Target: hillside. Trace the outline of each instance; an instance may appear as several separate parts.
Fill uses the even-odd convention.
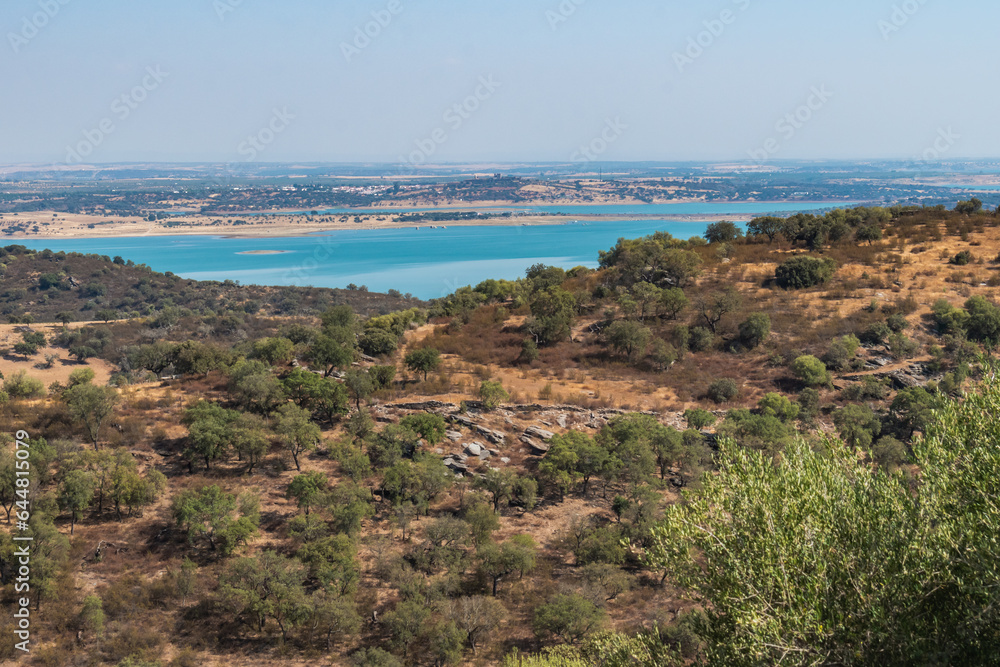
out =
[[[927,648],[895,625],[882,644],[827,607],[838,595],[812,602],[823,624],[784,609],[790,586],[773,585],[774,637],[762,639],[752,596],[713,597],[705,578],[748,564],[805,558],[802,590],[847,590],[835,581],[839,567],[856,576],[853,543],[831,541],[822,557],[797,551],[800,505],[841,508],[863,471],[876,482],[859,513],[919,496],[929,466],[921,436],[991,374],[984,352],[1000,344],[1000,307],[992,300],[1000,283],[1000,218],[965,201],[956,209],[863,209],[753,221],[746,236],[727,223],[709,226],[705,239],[682,240],[663,235],[621,242],[602,255],[599,270],[534,267],[519,281],[488,281],[429,304],[353,291],[271,289],[189,281],[100,258],[4,249],[8,316],[51,322],[70,310],[69,324],[12,324],[0,329],[3,430],[30,434],[35,573],[32,665],[517,665],[509,656],[563,652],[523,664],[681,665],[759,649],[763,664],[779,660],[771,638],[804,653],[848,645],[869,664],[897,664]],[[716,552],[675,520],[698,510],[700,493],[749,513],[740,553],[716,571]],[[982,643],[943,641],[944,662],[972,664],[997,628],[990,601],[960,592],[986,575],[957,573],[948,608],[968,605],[942,623],[982,617]],[[871,593],[850,599],[864,623],[888,622],[872,600],[914,594],[871,578]],[[0,504],[16,508],[15,444],[8,440],[0,454]],[[6,531],[0,537],[4,601],[13,605],[12,542]],[[0,660],[16,657],[9,619],[0,619]],[[710,612],[739,598],[746,616],[721,618]],[[760,529],[751,516],[780,516],[789,524]],[[889,546],[889,520],[864,525]],[[746,585],[794,576],[749,571]],[[760,509],[770,485],[790,495]],[[820,503],[811,494],[825,483],[837,491]],[[857,529],[829,523],[838,540]],[[968,535],[993,524],[970,519]],[[932,610],[940,597],[914,600]],[[616,647],[635,658],[615,662]],[[117,312],[104,323],[97,310]]]
[[[97,312],[107,314],[109,320],[146,316],[169,307],[202,313],[238,309],[252,315],[262,310],[272,316],[284,315],[317,314],[334,305],[348,305],[362,315],[381,314],[421,305],[420,301],[358,290],[339,290],[322,288],[241,286],[232,282],[201,282],[184,279],[170,273],[162,274],[118,257],[47,251],[35,252],[17,244],[0,248],[0,316],[8,322],[53,322],[61,320],[60,313],[66,313],[70,322],[102,319]]]

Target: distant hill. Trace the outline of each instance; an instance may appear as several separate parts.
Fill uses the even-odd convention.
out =
[[[377,315],[427,305],[422,301],[396,294],[391,295],[368,292],[362,289],[345,290],[307,287],[272,287],[238,284],[234,282],[197,281],[182,278],[171,273],[159,273],[142,264],[102,255],[30,250],[19,244],[0,248],[0,320],[16,323],[106,320],[148,315],[169,307],[189,310],[200,314],[236,309],[252,314],[262,309],[272,315],[313,315],[335,305],[349,305],[360,315]]]

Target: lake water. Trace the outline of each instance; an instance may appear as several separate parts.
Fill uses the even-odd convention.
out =
[[[62,239],[10,240],[37,249],[120,256],[162,272],[169,271],[186,278],[202,280],[237,280],[244,284],[344,287],[351,283],[381,292],[393,289],[425,299],[442,297],[465,285],[475,285],[488,278],[513,279],[523,276],[527,268],[538,263],[570,268],[577,266],[598,267],[598,251],[612,248],[619,237],[636,238],[664,230],[681,239],[704,234],[707,222],[647,221],[607,221],[557,225],[525,226],[442,226],[383,230],[345,230],[292,238],[250,238],[232,239],[213,236],[156,236],[68,240]],[[754,204],[713,205],[712,213],[769,213],[784,205]],[[705,205],[664,205],[674,212],[693,214]],[[244,254],[272,250],[277,254]]]
[[[598,251],[611,248],[620,237],[640,237],[662,230],[683,238],[704,234],[706,222],[643,221],[531,226],[498,226],[373,230],[344,230],[293,238],[226,238],[211,236],[155,236],[93,239],[11,240],[34,249],[117,255],[160,271],[200,280],[238,280],[245,284],[344,287],[348,284],[367,285],[372,292],[394,289],[426,299],[444,296],[464,285],[474,285],[488,278],[517,279],[533,264],[542,263],[569,268],[580,265],[597,267]],[[278,251],[282,254],[241,254],[255,251]]]

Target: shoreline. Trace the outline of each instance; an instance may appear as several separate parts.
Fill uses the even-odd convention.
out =
[[[414,228],[431,230],[452,227],[507,227],[622,222],[709,223],[721,221],[744,223],[763,213],[731,214],[629,214],[583,213],[575,215],[532,214],[503,218],[409,222],[399,222],[386,217],[394,211],[382,208],[380,212],[306,215],[284,214],[274,212],[248,217],[250,221],[240,219],[239,215],[175,217],[153,222],[138,218],[120,218],[110,222],[106,217],[80,214],[61,214],[45,211],[12,217],[8,214],[0,218],[0,244],[28,240],[70,240],[132,238],[148,236],[205,236],[240,239],[303,237],[328,232],[355,230],[367,231]],[[13,223],[29,223],[39,230],[34,233],[3,234],[3,227]],[[719,202],[720,207],[732,204],[765,204],[787,205],[789,202]],[[804,205],[828,204],[830,208],[854,205],[843,202],[800,202]],[[459,207],[463,210],[484,210],[480,207]],[[222,224],[218,221],[238,221],[242,224]],[[584,204],[598,208],[607,204]]]

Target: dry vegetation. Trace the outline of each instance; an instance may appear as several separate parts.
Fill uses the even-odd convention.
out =
[[[810,428],[831,430],[830,414],[847,402],[841,390],[868,375],[883,375],[932,360],[929,350],[942,342],[931,317],[931,305],[942,297],[958,307],[974,294],[992,298],[999,283],[1000,229],[994,217],[920,212],[894,220],[883,240],[871,244],[843,243],[823,250],[840,265],[830,282],[808,290],[786,291],[773,285],[776,265],[805,250],[785,242],[737,244],[724,260],[715,245],[695,248],[705,265],[702,277],[686,291],[692,304],[732,286],[742,294],[742,304],[720,320],[716,345],[708,351],[688,353],[664,370],[645,357],[629,360],[608,348],[597,331],[614,299],[583,299],[569,338],[542,348],[537,359],[524,361],[522,347],[531,310],[527,304],[491,304],[472,309],[462,321],[443,316],[408,330],[399,349],[377,362],[399,367],[396,381],[371,397],[370,412],[380,427],[424,411],[399,405],[431,400],[443,403],[428,409],[446,416],[465,414],[458,404],[468,402],[475,424],[507,435],[490,461],[469,460],[471,475],[434,497],[424,512],[404,519],[373,478],[365,482],[375,490],[374,512],[356,538],[361,577],[356,600],[362,628],[329,651],[304,628],[282,643],[273,625],[261,632],[248,631],[225,611],[218,584],[231,559],[189,545],[170,513],[174,501],[183,491],[213,484],[235,494],[250,491],[260,496],[260,533],[238,549],[238,557],[269,551],[295,553],[288,526],[302,512],[285,491],[298,472],[272,433],[264,462],[249,476],[236,456],[191,470],[183,455],[189,440],[184,411],[202,399],[229,405],[234,397],[223,372],[213,371],[176,380],[126,383],[102,446],[124,448],[133,455],[141,475],[156,469],[168,478],[164,494],[121,522],[109,511],[84,513],[69,540],[69,553],[34,621],[31,665],[113,665],[133,655],[166,665],[350,665],[346,656],[359,647],[389,645],[389,631],[377,620],[395,607],[413,578],[432,586],[455,586],[449,596],[481,594],[490,587],[476,570],[472,543],[462,547],[470,557],[452,572],[406,570],[404,556],[420,546],[427,527],[436,519],[464,513],[475,496],[471,479],[493,466],[538,478],[540,458],[519,437],[531,426],[563,434],[577,429],[593,436],[621,411],[654,411],[661,422],[683,429],[683,413],[694,406],[719,410],[705,395],[714,379],[734,378],[741,391],[725,408],[754,408],[769,391],[794,396],[803,388],[788,366],[801,355],[823,356],[835,338],[862,332],[891,315],[905,316],[915,347],[896,358],[883,345],[866,345],[854,365],[820,388],[820,411]],[[536,567],[521,577],[505,577],[499,595],[508,620],[475,652],[463,651],[462,665],[493,665],[512,650],[537,651],[547,643],[531,630],[536,606],[558,592],[585,588],[572,545],[583,521],[616,525],[611,499],[628,490],[621,484],[605,494],[596,481],[586,495],[578,491],[563,499],[552,489],[543,489],[535,508],[503,506],[493,538],[497,543],[528,533],[539,547]],[[292,324],[315,326],[310,315],[284,320],[244,313],[235,333],[187,311],[171,326],[153,336],[152,316],[109,325],[114,343],[86,364],[61,359],[45,370],[35,366],[46,353],[67,356],[65,350],[48,346],[27,361],[11,354],[0,365],[6,378],[21,370],[50,384],[68,385],[70,373],[85,365],[96,371],[96,384],[107,384],[126,346],[158,340],[198,339],[246,353],[241,341],[286,333]],[[659,574],[644,570],[635,550],[621,567],[635,585],[604,604],[608,628],[627,631],[673,621],[688,606],[680,592],[661,585]],[[80,423],[70,417],[60,397],[8,401],[0,409],[4,432],[25,430],[67,452],[91,445]],[[346,420],[322,424],[321,446],[301,457],[302,470],[324,472],[333,488],[347,481],[336,451],[349,439]],[[738,324],[755,312],[769,315],[772,335],[753,351],[727,352],[725,343],[739,337]],[[442,364],[426,378],[404,369],[405,354],[429,346],[443,352]],[[679,324],[700,324],[694,304],[675,320],[653,316],[643,322],[656,338],[671,341]],[[508,405],[492,412],[475,409],[481,382],[497,379],[510,394]],[[432,454],[452,455],[469,443],[485,441],[482,434],[452,422],[458,438],[422,447]],[[106,618],[102,635],[82,628],[79,614],[85,597],[99,594]],[[10,263],[4,289],[24,289],[40,275],[23,257]],[[95,266],[66,268],[76,257],[40,259],[84,282],[103,270]],[[592,273],[566,279],[565,290],[592,295],[606,274]],[[198,565],[194,590],[182,594],[177,583],[185,557]],[[653,481],[657,509],[678,499],[676,486]],[[108,287],[121,293],[135,277],[115,281],[124,268],[106,267]],[[12,347],[22,332],[11,325],[0,327],[0,347]],[[60,309],[34,300],[23,305],[39,319]],[[11,658],[9,619],[0,619],[2,655]],[[892,395],[864,403],[887,415]],[[59,531],[69,537],[70,519],[64,511],[54,521]],[[163,278],[204,299],[198,284]],[[935,380],[959,362],[951,359],[927,377]],[[963,250],[974,256],[964,267],[949,262]],[[62,326],[35,327],[53,339]],[[287,360],[275,365],[284,376],[294,368]],[[320,294],[307,296],[309,305],[329,302]],[[4,603],[14,600],[10,585],[4,587]],[[219,292],[214,298],[235,302],[236,296]],[[887,356],[884,367],[864,366]]]

